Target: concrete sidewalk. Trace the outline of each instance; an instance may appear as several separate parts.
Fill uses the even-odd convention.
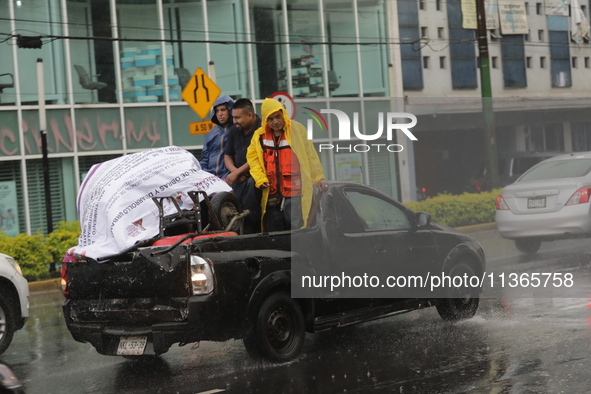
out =
[[[60,290],[61,292],[61,283],[60,285],[61,277],[53,279],[42,281],[29,282],[29,288],[30,292],[40,292]],[[475,225],[460,227],[457,228],[460,232],[473,235],[478,233],[487,231],[496,230],[496,223],[487,223]],[[480,237],[476,237],[477,239]]]

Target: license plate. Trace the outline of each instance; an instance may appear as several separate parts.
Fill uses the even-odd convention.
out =
[[[529,198],[528,201],[528,208],[545,208],[546,206],[546,197],[540,197],[538,198]]]
[[[134,337],[121,337],[117,351],[117,355],[142,355],[146,346],[147,342],[147,336],[138,336]]]

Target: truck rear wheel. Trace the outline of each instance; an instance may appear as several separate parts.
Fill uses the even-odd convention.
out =
[[[262,303],[252,331],[244,340],[244,344],[248,353],[255,358],[264,358],[272,361],[281,362],[292,360],[300,354],[305,338],[305,327],[303,314],[299,305],[287,294],[282,291],[271,295]]]

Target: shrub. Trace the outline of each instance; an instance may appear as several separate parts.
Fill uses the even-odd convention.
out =
[[[4,234],[0,237],[0,251],[5,254],[9,255],[16,259],[22,269],[23,275],[28,280],[33,280],[46,279],[50,277],[47,264],[51,261],[51,256],[44,242],[43,234],[39,233],[32,235],[22,233],[14,237],[9,237]]]
[[[427,212],[432,216],[433,222],[454,227],[484,223],[495,222],[495,205],[496,197],[501,193],[502,189],[495,189],[491,191],[480,193],[464,193],[461,195],[442,194],[425,200],[420,202],[409,202],[404,204],[415,212]]]
[[[57,264],[61,264],[64,255],[68,249],[78,244],[78,238],[80,234],[80,229],[79,222],[65,222],[61,221],[55,230],[46,237],[45,243],[50,254],[51,254],[52,262]]]
[[[0,252],[11,256],[15,258],[21,267],[23,274],[27,280],[32,281],[46,279],[50,278],[49,266],[52,262],[59,266],[66,251],[71,247],[77,245],[80,232],[79,222],[60,222],[55,230],[49,236],[45,237],[40,233],[29,235],[22,233],[14,237],[9,237],[4,233],[0,233]]]

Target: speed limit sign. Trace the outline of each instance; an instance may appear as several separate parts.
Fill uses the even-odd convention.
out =
[[[293,99],[289,94],[285,92],[279,91],[269,96],[269,98],[272,98],[280,102],[286,109],[288,116],[292,119],[294,119],[296,114],[296,105]]]

